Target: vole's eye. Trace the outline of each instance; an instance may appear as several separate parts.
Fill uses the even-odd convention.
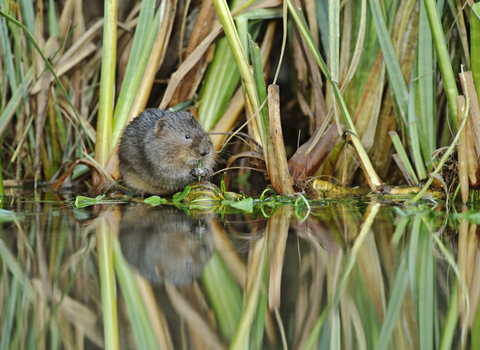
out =
[[[191,138],[190,134],[186,134],[185,137],[185,139],[188,139],[186,140],[190,139],[191,139]]]

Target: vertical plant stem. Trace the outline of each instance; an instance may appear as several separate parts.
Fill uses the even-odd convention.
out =
[[[454,75],[443,32],[438,13],[435,0],[423,0],[424,2],[432,35],[440,69],[444,84],[448,103],[452,118],[452,122],[455,132],[457,129],[457,114],[456,99],[458,95],[458,91]]]
[[[2,168],[1,155],[1,151],[0,154],[0,196],[3,197],[4,195],[4,190],[3,179]],[[0,198],[0,203],[2,203],[3,199],[4,198]]]
[[[103,167],[107,162],[111,149],[113,104],[114,100],[115,71],[116,65],[117,9],[117,0],[105,0],[105,7],[104,16],[105,18],[103,42],[103,55],[101,73],[99,104],[97,127],[96,133],[95,160]]]
[[[260,104],[257,95],[254,79],[250,71],[250,68],[231,15],[227,4],[225,0],[213,0],[214,4],[222,24],[226,36],[229,42],[233,55],[241,76],[244,82],[246,91],[254,113],[258,111]],[[262,116],[260,112],[257,116],[257,123],[261,129],[262,145],[265,145],[267,128],[262,121]]]
[[[332,78],[332,81],[338,83],[339,77],[339,56],[340,20],[340,0],[328,0],[328,20],[329,32],[328,30],[329,38],[329,57],[328,62]]]
[[[98,260],[102,300],[104,325],[105,349],[114,350],[119,349],[117,312],[115,292],[115,287],[113,261],[113,241],[106,219],[102,219],[99,223],[95,230],[96,234]]]
[[[475,84],[477,96],[480,96],[480,20],[475,13],[474,10],[476,10],[476,13],[480,13],[480,4],[476,3],[472,8],[470,12],[470,30],[471,52],[471,68]]]

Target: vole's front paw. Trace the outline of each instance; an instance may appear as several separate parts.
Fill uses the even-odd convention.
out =
[[[208,176],[210,173],[209,169],[203,168],[195,168],[191,170],[190,174],[195,177],[201,176],[202,177]]]

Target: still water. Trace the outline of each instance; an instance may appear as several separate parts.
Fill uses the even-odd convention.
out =
[[[451,208],[449,213],[439,204],[426,204],[413,207],[372,199],[313,203],[311,208],[280,205],[257,207],[251,213],[224,207],[193,208],[165,205],[153,206],[141,203],[110,203],[75,208],[75,194],[16,192],[4,199],[1,213],[0,258],[0,349],[366,349],[480,349],[480,317],[476,311],[480,292],[480,260],[476,212],[467,208]]]

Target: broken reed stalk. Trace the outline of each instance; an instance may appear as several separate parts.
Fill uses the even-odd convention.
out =
[[[277,193],[282,193],[288,195],[293,195],[294,193],[292,185],[292,178],[289,169],[284,144],[283,134],[281,124],[280,115],[279,86],[271,84],[268,88],[268,114],[269,124],[268,128],[271,141],[272,141],[273,151],[276,161],[276,167],[278,170],[278,183],[274,184],[272,180],[272,185]]]

